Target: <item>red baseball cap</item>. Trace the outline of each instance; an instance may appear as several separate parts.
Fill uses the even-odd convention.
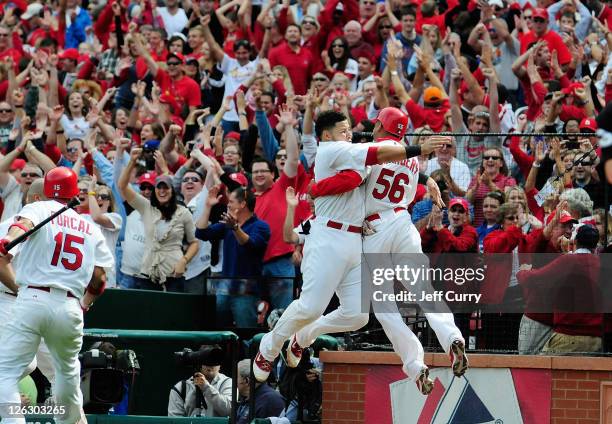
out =
[[[532,13],[532,17],[535,18],[541,18],[546,20],[547,22],[548,20],[548,13],[547,9],[541,8],[534,8]]]
[[[147,172],[143,174],[138,178],[138,184],[148,183],[152,186],[155,186],[155,182],[157,176],[155,172]]]
[[[78,50],[75,48],[70,48],[65,50],[59,55],[60,60],[61,59],[69,59],[77,61],[78,60],[80,55],[79,54]]]
[[[458,197],[450,200],[449,205],[449,211],[453,206],[458,205],[460,205],[464,210],[466,213],[469,209],[469,206],[467,201],[462,198]]]
[[[574,82],[567,86],[568,87],[562,89],[562,92],[567,95],[575,95],[575,93],[576,89],[580,89],[585,87],[584,86],[581,82]]]
[[[597,123],[594,119],[589,118],[585,118],[580,122],[579,129],[585,129],[589,130],[593,132],[596,132],[598,128]]]
[[[10,171],[23,170],[26,164],[26,161],[22,159],[18,158],[14,160],[13,161],[10,167]]]
[[[570,222],[575,224],[579,222],[577,219],[573,218],[571,214],[565,210],[560,213],[562,214],[561,215],[559,221],[562,224],[570,223]],[[556,213],[556,209],[549,214],[549,215],[546,219],[546,223],[547,225],[551,222],[554,217]]]
[[[180,53],[170,53],[167,55],[168,61],[172,56],[178,59],[181,63],[181,64],[185,64],[185,56]]]
[[[236,132],[237,131],[232,131],[224,135],[224,139],[232,139],[238,141],[240,141],[240,133]]]
[[[246,187],[248,186],[248,180],[244,174],[239,172],[234,173],[230,174],[230,178],[234,181],[240,184],[241,186]]]

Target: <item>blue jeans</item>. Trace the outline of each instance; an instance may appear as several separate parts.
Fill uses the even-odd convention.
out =
[[[271,261],[264,264],[262,274],[265,277],[290,277],[288,278],[277,278],[266,280],[265,287],[271,303],[271,309],[286,308],[293,300],[293,283],[295,275],[295,267],[291,260],[291,256],[285,256]]]
[[[133,276],[125,274],[123,274],[118,268],[117,271],[117,285],[122,289],[136,289],[138,284],[137,282],[137,278]]]
[[[251,328],[257,326],[257,317],[256,304],[257,298],[252,295],[234,295],[216,294],[216,314],[218,326],[222,328],[232,327],[235,321],[236,327],[243,328]]]

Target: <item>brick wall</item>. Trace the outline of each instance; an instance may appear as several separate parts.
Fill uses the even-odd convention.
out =
[[[608,371],[564,370],[552,370],[552,393],[551,424],[599,424],[601,411],[600,401],[601,393],[601,381],[612,381],[612,372]]]
[[[323,383],[323,423],[328,424],[364,424],[365,381],[367,372],[369,367],[366,365],[353,365],[335,364],[325,364]]]
[[[523,356],[507,355],[472,355],[470,359],[473,368],[518,368],[551,369],[551,401],[550,420],[551,424],[612,424],[612,359],[606,358]],[[324,363],[323,388],[323,424],[365,424],[365,385],[367,372],[375,372],[376,365],[395,365],[399,368],[401,363],[396,355],[388,352],[322,352],[321,359]],[[444,354],[425,354],[425,363],[430,366],[448,366],[448,358]],[[602,411],[609,410],[607,416],[602,416]]]

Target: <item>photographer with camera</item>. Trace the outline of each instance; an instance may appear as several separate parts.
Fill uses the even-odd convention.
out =
[[[178,382],[170,391],[168,407],[168,416],[175,416],[192,417],[196,416],[213,417],[229,417],[231,410],[232,388],[232,379],[220,372],[220,366],[224,358],[223,350],[216,346],[202,346],[199,351],[193,352],[188,349],[175,353],[177,359],[181,364],[194,366],[195,372],[191,378]]]

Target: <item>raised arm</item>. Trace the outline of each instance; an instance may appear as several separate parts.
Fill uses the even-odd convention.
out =
[[[180,137],[181,127],[174,124],[170,126],[168,131],[162,140],[160,144],[160,150],[168,163],[171,166],[175,165],[179,159],[179,155],[175,149],[175,143],[177,138]]]
[[[281,105],[279,121],[284,125],[284,129],[283,134],[285,138],[285,145],[287,154],[287,158],[284,165],[284,172],[287,177],[292,178],[297,175],[299,162],[299,155],[300,155],[297,136],[294,126],[295,121],[294,112],[292,108],[286,105]]]
[[[295,214],[295,210],[299,202],[295,194],[295,189],[289,185],[286,190],[286,196],[287,210],[283,226],[283,239],[286,243],[295,244],[295,245],[299,244],[299,238],[297,234],[293,231],[294,227]]]
[[[488,79],[489,85],[489,99],[490,131],[495,132],[500,132],[500,126],[499,111],[498,106],[499,104],[498,97],[497,76],[495,72],[494,68],[484,68],[482,71],[484,75]]]
[[[123,170],[119,178],[118,184],[118,188],[121,195],[123,199],[129,203],[133,207],[134,207],[137,197],[140,196],[130,185],[129,182],[131,175],[142,152],[142,148],[132,148],[130,155],[130,159],[127,165]]]
[[[199,20],[203,27],[205,40],[208,44],[212,54],[213,58],[219,63],[223,61],[225,54],[223,50],[216,41],[213,36],[211,32],[209,27],[210,21],[210,15],[206,14]]]
[[[462,77],[461,71],[457,68],[454,68],[451,72],[450,93],[450,97],[449,101],[451,106],[451,127],[454,132],[460,132],[464,126],[463,120],[463,116],[460,108],[457,96],[459,80],[460,81]]]

